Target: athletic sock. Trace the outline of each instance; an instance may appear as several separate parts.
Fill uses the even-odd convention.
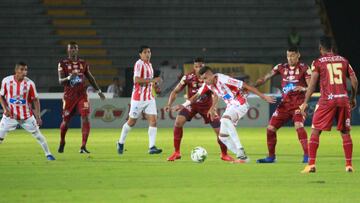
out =
[[[148,130],[149,140],[149,148],[153,147],[155,146],[156,138],[157,131],[157,127],[153,127],[149,126]]]
[[[124,144],[127,136],[130,131],[131,131],[132,127],[130,127],[127,123],[127,121],[123,126],[122,128],[121,135],[118,142],[121,144]]]
[[[41,146],[46,156],[51,154],[51,153],[47,144],[46,139],[41,133],[38,129],[37,131],[36,131],[32,133],[33,137],[35,137],[36,138],[38,142]]]
[[[316,160],[316,155],[319,144],[319,135],[316,135],[312,134],[309,142],[309,161],[308,165],[314,165]]]
[[[65,144],[65,138],[68,128],[67,124],[66,126],[64,122],[62,122],[60,126],[60,144]]]
[[[227,149],[228,149],[235,154],[238,154],[238,150],[235,145],[235,144],[232,139],[228,136],[224,137],[223,136],[219,136],[219,140],[226,145]]]
[[[271,157],[275,157],[275,150],[277,142],[277,136],[276,132],[271,130],[267,129],[267,140],[268,152],[268,156]]]
[[[301,128],[296,129],[298,136],[299,141],[303,149],[304,155],[308,155],[308,145],[307,134],[304,128],[305,127],[301,127]]]
[[[221,121],[221,125],[222,123],[221,127],[225,127],[227,131],[230,136],[230,137],[233,141],[233,142],[235,145],[237,149],[243,148],[242,144],[241,143],[235,127],[232,122],[228,119],[226,119],[222,118]]]
[[[87,143],[88,138],[90,130],[90,122],[83,122],[82,127],[82,147],[85,147]]]
[[[343,142],[343,147],[345,156],[346,166],[351,166],[352,164],[352,157],[353,145],[351,136],[348,134],[342,136]]]
[[[225,144],[219,139],[219,136],[217,136],[217,141],[220,147],[222,155],[227,155],[227,148]]]
[[[174,127],[173,134],[174,132],[174,144],[175,152],[180,152],[180,147],[183,134],[183,128],[181,127]]]

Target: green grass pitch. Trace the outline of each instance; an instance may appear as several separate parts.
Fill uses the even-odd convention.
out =
[[[300,162],[303,155],[294,128],[283,128],[278,132],[277,163],[265,165],[256,164],[256,159],[261,158],[266,154],[265,128],[238,128],[241,140],[251,160],[250,164],[237,165],[224,162],[219,159],[219,150],[214,133],[209,127],[199,129],[185,128],[182,146],[182,159],[175,162],[167,162],[166,158],[173,152],[172,129],[159,129],[157,143],[165,151],[160,155],[147,155],[148,142],[147,129],[135,129],[130,132],[125,146],[127,150],[122,157],[116,153],[115,143],[120,133],[120,129],[92,129],[87,148],[92,152],[90,156],[78,153],[81,137],[81,129],[70,129],[67,136],[67,143],[64,154],[57,154],[59,130],[42,129],[43,134],[47,137],[51,149],[57,160],[53,162],[46,161],[39,146],[33,138],[23,130],[18,130],[10,133],[4,143],[0,145],[0,202],[168,202],[292,202],[360,202],[360,173],[356,171],[351,174],[345,173],[342,143],[337,131],[323,134],[320,141],[316,174],[299,174],[305,165]],[[203,146],[209,153],[207,160],[203,164],[193,163],[190,159],[190,152],[192,148],[198,146]],[[360,127],[354,127],[352,132],[354,147],[354,168],[360,170],[359,152],[358,148]]]

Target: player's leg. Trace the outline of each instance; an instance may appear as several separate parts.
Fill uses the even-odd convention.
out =
[[[345,170],[348,172],[353,172],[352,162],[352,158],[353,146],[352,139],[350,134],[351,126],[351,109],[348,103],[346,106],[338,107],[337,113],[336,118],[337,116],[337,129],[341,132],[341,136],[343,141],[343,147],[345,158]]]
[[[63,153],[66,142],[65,140],[66,134],[68,130],[71,119],[74,114],[76,109],[75,108],[77,103],[73,102],[70,100],[63,100],[63,106],[62,119],[63,117],[60,127],[60,141],[58,151],[59,153]]]
[[[81,116],[82,128],[82,142],[81,147],[79,152],[82,153],[91,153],[87,150],[86,146],[88,139],[90,131],[90,125],[89,116],[87,115],[83,115]]]
[[[326,130],[327,131],[331,130],[332,122],[336,112],[336,108],[330,105],[316,105],[312,121],[312,130],[311,135],[308,146],[309,156],[308,164],[302,172],[303,173],[311,173],[316,172],[315,163],[317,154],[317,150],[319,146],[319,140],[322,130]]]
[[[135,126],[137,120],[141,114],[142,111],[144,107],[143,107],[141,102],[137,101],[131,101],[130,109],[129,113],[129,117],[127,121],[123,124],[121,132],[120,137],[117,143],[117,150],[118,154],[123,154],[124,150],[124,145],[128,134],[131,130],[133,126]]]
[[[155,100],[151,100],[146,102],[146,105],[144,109],[144,112],[148,121],[149,125],[148,131],[149,141],[149,154],[160,154],[162,151],[162,149],[158,149],[155,144],[156,144],[157,128],[157,109]]]
[[[183,135],[183,127],[187,120],[192,119],[189,117],[189,113],[187,109],[185,108],[181,110],[177,116],[174,124],[173,135],[174,151],[172,155],[166,160],[170,161],[174,161],[177,159],[181,159],[180,146]]]
[[[238,159],[239,163],[244,163],[249,161],[249,158],[247,156],[238,136],[236,128],[234,124],[238,121],[247,113],[248,107],[247,105],[243,105],[241,106],[231,106],[226,109],[220,121],[221,121],[220,130],[220,135],[219,137],[222,142],[226,145],[228,149],[235,153]]]
[[[268,156],[264,158],[260,159],[257,160],[257,163],[274,163],[276,160],[276,154],[277,134],[277,130],[281,128],[291,117],[291,116],[284,107],[280,104],[275,111],[272,116],[267,127],[266,132],[267,138]]]
[[[225,144],[221,141],[219,137],[220,131],[220,129],[221,123],[219,118],[216,118],[212,120],[205,115],[201,114],[203,117],[205,121],[205,123],[210,123],[210,124],[214,131],[217,137],[217,141],[219,145],[221,151],[221,155],[220,158],[225,161],[234,161],[234,159],[230,156],[229,156],[227,152],[227,148]]]
[[[85,154],[91,153],[87,150],[86,146],[88,139],[90,131],[90,120],[89,122],[90,106],[89,101],[87,97],[83,97],[77,104],[77,109],[80,114],[81,118],[82,126],[82,142],[79,153],[87,153]]]
[[[31,133],[34,138],[37,139],[38,142],[42,148],[48,160],[55,160],[54,156],[51,153],[47,143],[46,139],[42,134],[40,131],[35,118],[34,115],[26,120],[20,123],[21,127],[23,128],[30,133]]]
[[[294,118],[294,126],[296,130],[298,135],[298,139],[302,147],[303,151],[303,158],[302,163],[308,163],[308,142],[307,133],[304,127],[304,121],[298,120],[302,118]],[[299,116],[300,116],[303,118],[300,114]]]
[[[3,116],[0,122],[0,145],[3,142],[6,136],[9,131],[15,130],[18,123],[15,119],[11,119],[10,117]]]

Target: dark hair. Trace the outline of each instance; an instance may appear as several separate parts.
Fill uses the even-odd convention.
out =
[[[194,59],[194,63],[204,63],[204,59],[202,57],[198,57]]]
[[[142,45],[141,47],[140,45],[139,52],[140,53],[141,53],[146,49],[150,49],[150,47],[146,45]]]
[[[292,52],[297,52],[298,53],[299,52],[299,48],[296,46],[291,46],[293,47],[289,47],[287,50],[287,51]]]
[[[209,71],[213,72],[211,68],[212,67],[207,66],[202,67],[199,71],[199,74],[202,75],[208,71]]]
[[[20,66],[27,66],[27,64],[25,62],[21,61],[17,63],[16,62],[15,68],[18,68]]]
[[[67,44],[70,45],[78,45],[77,42],[73,41],[71,41]]]
[[[332,39],[330,37],[326,36],[321,36],[323,37],[320,37],[319,43],[321,47],[323,47],[325,50],[330,51],[332,48]]]

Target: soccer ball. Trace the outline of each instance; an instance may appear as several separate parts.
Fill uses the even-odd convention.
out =
[[[200,146],[196,147],[191,151],[191,158],[194,162],[199,163],[200,163],[204,162],[207,157],[207,151],[202,147],[198,147]]]

